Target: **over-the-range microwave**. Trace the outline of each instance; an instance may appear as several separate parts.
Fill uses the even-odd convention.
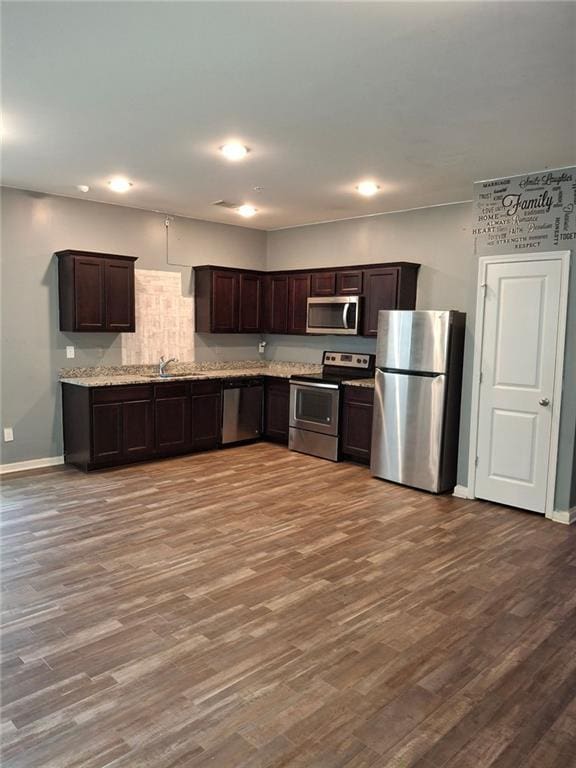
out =
[[[360,310],[360,296],[336,296],[334,297],[312,297],[307,299],[307,321],[306,332],[312,334],[338,334],[355,335],[359,334]]]

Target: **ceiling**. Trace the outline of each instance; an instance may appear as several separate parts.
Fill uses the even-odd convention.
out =
[[[576,156],[576,4],[569,2],[318,2],[239,2],[3,2],[3,184],[12,186],[269,229],[471,199],[473,180],[575,164]],[[252,148],[246,160],[232,164],[221,158],[217,147],[234,137]],[[256,205],[259,214],[248,222],[230,210],[214,208],[212,202],[221,199]],[[125,174],[135,183],[129,194],[117,195],[106,186],[114,174]],[[354,191],[356,183],[370,177],[381,185],[381,194],[365,200]],[[87,195],[76,190],[78,183],[91,186]]]

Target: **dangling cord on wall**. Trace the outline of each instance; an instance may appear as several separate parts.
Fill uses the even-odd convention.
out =
[[[169,231],[171,222],[174,221],[174,217],[167,215],[164,220],[165,232],[165,247],[166,263],[170,265],[169,256]]]

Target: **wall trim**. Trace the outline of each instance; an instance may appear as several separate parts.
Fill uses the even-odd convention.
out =
[[[470,499],[474,497],[470,495],[469,488],[466,486],[460,485],[456,485],[453,490],[453,496],[459,498],[466,499]]]
[[[569,525],[576,523],[576,506],[566,510],[552,510],[551,514],[546,514],[546,518],[556,522],[564,524]]]
[[[64,464],[64,456],[55,456],[53,457],[49,457],[0,465],[0,475],[10,474],[18,472],[55,466]]]

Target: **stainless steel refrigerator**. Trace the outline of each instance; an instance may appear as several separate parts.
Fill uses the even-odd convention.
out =
[[[371,457],[371,472],[376,477],[432,492],[439,493],[452,489],[456,483],[457,460],[465,321],[465,313],[453,311],[417,311],[379,311],[376,359],[376,375]]]

